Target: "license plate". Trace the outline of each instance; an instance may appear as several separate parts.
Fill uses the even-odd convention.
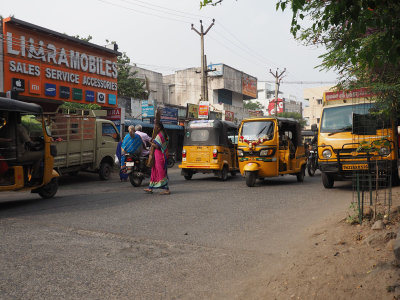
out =
[[[349,165],[343,165],[342,168],[344,170],[368,170],[368,164],[353,164]]]
[[[134,162],[126,162],[126,166],[129,167],[130,167],[134,166]]]

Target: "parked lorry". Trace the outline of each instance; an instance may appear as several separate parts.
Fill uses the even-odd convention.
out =
[[[73,113],[67,110],[47,115],[47,125],[49,133],[57,150],[57,154],[54,159],[54,168],[62,175],[66,174],[75,175],[80,171],[98,172],[100,179],[105,180],[109,179],[113,168],[116,149],[120,136],[113,122],[96,117],[96,111],[90,110],[79,110]]]
[[[335,180],[352,180],[354,172],[360,172],[382,176],[391,175],[392,186],[400,183],[398,162],[399,152],[397,120],[376,112],[374,95],[370,93],[368,89],[358,89],[358,90],[327,92],[324,95],[323,109],[318,134],[318,162],[322,177],[323,186],[328,189],[333,187]]]

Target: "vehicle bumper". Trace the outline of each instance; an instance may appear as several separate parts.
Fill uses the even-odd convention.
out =
[[[397,167],[397,163],[395,161],[387,160],[381,160],[377,161],[370,161],[368,166],[368,170],[343,170],[343,165],[350,165],[365,164],[369,162],[363,161],[341,162],[342,163],[334,162],[327,162],[319,161],[319,168],[321,172],[333,175],[339,179],[342,178],[347,179],[351,178],[355,171],[356,172],[374,173],[378,170],[379,171],[389,170],[387,171],[390,172]]]

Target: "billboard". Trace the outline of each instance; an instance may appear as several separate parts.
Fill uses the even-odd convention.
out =
[[[365,88],[362,88],[358,89],[350,90],[346,90],[331,92],[325,92],[324,95],[324,99],[326,102],[340,100],[348,100],[352,99],[361,98],[372,97],[373,95],[369,89]]]
[[[154,102],[150,100],[142,100],[141,105],[142,103],[142,119],[145,118],[154,118],[155,114],[155,109]]]
[[[107,114],[106,119],[111,120],[115,125],[121,134],[122,130],[122,126],[125,122],[125,109],[123,108],[115,108],[107,110]]]
[[[284,111],[284,100],[280,98],[278,98],[278,101],[275,101],[275,99],[270,100],[268,107],[268,114],[270,115],[274,115],[277,113],[283,113]],[[276,111],[276,107],[277,105],[277,109]]]
[[[177,108],[167,107],[163,107],[161,111],[161,116],[160,120],[165,124],[172,124],[177,125],[178,123],[178,110]]]
[[[199,105],[195,104],[192,104],[188,103],[187,106],[187,118],[199,119],[198,118]]]
[[[254,77],[248,76],[250,75],[243,74],[242,77],[242,94],[250,97],[254,99],[257,98],[257,79]]]
[[[207,101],[200,101],[199,104],[198,118],[203,119],[208,119],[209,109],[209,102]]]
[[[223,64],[211,64],[209,65],[208,66],[208,76],[212,77],[217,76],[223,76]]]
[[[31,98],[82,103],[96,103],[105,107],[117,107],[117,55],[115,51],[75,39],[59,33],[9,17],[3,20],[3,33],[4,41],[3,45],[4,61],[4,91],[13,90],[18,91],[19,95]]]
[[[228,111],[226,109],[225,114],[225,121],[232,121],[233,123],[234,119],[234,112]]]

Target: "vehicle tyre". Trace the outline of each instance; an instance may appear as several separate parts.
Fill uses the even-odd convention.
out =
[[[226,181],[228,179],[229,169],[228,171],[228,166],[226,165],[224,165],[221,171],[220,176],[220,177],[222,181]]]
[[[188,174],[184,175],[185,180],[191,180],[193,175],[192,173],[186,173]]]
[[[305,163],[301,168],[301,169],[300,173],[298,173],[296,174],[297,180],[297,182],[302,182],[304,181],[305,173],[305,167],[306,169]]]
[[[256,172],[251,172],[247,171],[245,174],[246,184],[249,187],[254,187],[256,180]]]
[[[172,168],[174,166],[175,162],[176,161],[172,158],[168,158],[167,161],[167,166],[168,168]]]
[[[312,177],[313,176],[315,175],[316,168],[314,159],[312,157],[312,159],[307,161],[307,167],[308,175]]]
[[[74,177],[78,175],[79,171],[71,171],[73,172],[68,172],[68,175]]]
[[[101,163],[99,171],[99,176],[101,180],[109,180],[111,176],[112,168],[110,164],[105,162]]]
[[[322,181],[323,185],[326,189],[330,189],[333,188],[334,184],[334,180],[333,176],[325,173],[322,173]]]
[[[135,176],[135,173],[131,173],[130,175],[129,173],[129,179],[131,184],[136,187],[140,187],[142,183],[143,180],[144,179],[138,176]]]
[[[54,196],[57,192],[58,188],[58,182],[57,178],[53,178],[48,184],[42,187],[38,190],[38,194],[44,199],[48,199],[54,197]]]
[[[237,171],[231,171],[230,173],[232,177],[235,177],[237,175]]]

